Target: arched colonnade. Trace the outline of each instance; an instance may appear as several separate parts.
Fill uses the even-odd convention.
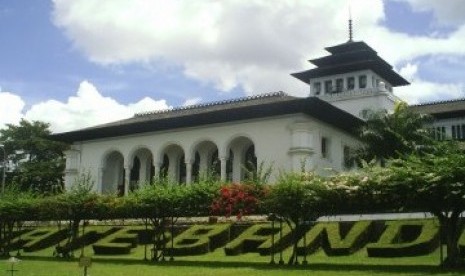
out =
[[[128,194],[128,192],[162,177],[167,177],[175,182],[189,184],[197,182],[203,174],[217,177],[223,181],[239,182],[247,177],[246,170],[255,170],[257,166],[257,159],[255,151],[255,145],[251,138],[244,136],[237,136],[219,146],[211,140],[205,139],[186,146],[176,142],[169,142],[155,149],[145,146],[136,146],[125,155],[123,149],[113,148],[106,151],[101,158],[101,165],[99,169],[99,182],[100,192],[104,194],[115,193],[122,196]]]

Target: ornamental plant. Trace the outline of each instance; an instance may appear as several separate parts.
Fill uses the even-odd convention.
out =
[[[221,186],[219,190],[218,195],[213,201],[211,205],[211,213],[214,215],[222,215],[226,217],[235,216],[239,221],[245,215],[254,214],[258,212],[259,205],[261,201],[265,196],[267,192],[266,186],[250,184],[244,184],[234,183]]]

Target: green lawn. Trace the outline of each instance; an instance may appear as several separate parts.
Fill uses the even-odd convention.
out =
[[[236,276],[257,275],[398,275],[464,275],[465,271],[457,272],[449,272],[440,270],[437,266],[439,258],[438,251],[426,256],[402,258],[368,258],[364,249],[350,256],[336,257],[328,257],[321,250],[307,258],[309,265],[287,266],[269,265],[270,257],[262,257],[254,253],[245,254],[238,256],[225,256],[221,248],[212,253],[200,256],[178,257],[172,262],[168,261],[155,263],[142,261],[144,254],[144,246],[139,246],[130,256],[118,257],[104,257],[92,256],[92,249],[89,247],[85,249],[85,254],[93,258],[92,266],[89,270],[89,276],[121,276],[134,275],[139,276],[158,275],[177,276],[198,275],[202,276],[217,275],[232,275]],[[51,249],[46,249],[35,253],[24,253],[19,258],[23,260],[16,266],[18,276],[37,276],[42,275],[52,276],[83,275],[83,269],[78,267],[78,258],[68,261],[55,258],[51,256]],[[2,260],[0,275],[6,275],[7,263]],[[283,257],[287,258],[289,252],[285,252]]]

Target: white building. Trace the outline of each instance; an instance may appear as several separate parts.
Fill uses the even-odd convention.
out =
[[[128,119],[84,129],[54,135],[55,139],[71,143],[71,149],[66,152],[66,171],[65,184],[68,188],[81,172],[90,172],[96,183],[96,189],[102,193],[125,193],[164,174],[181,183],[192,184],[202,172],[211,171],[217,172],[221,179],[238,182],[246,178],[245,167],[251,169],[262,163],[266,166],[274,166],[274,179],[280,170],[300,170],[303,160],[308,169],[313,169],[322,174],[326,173],[328,168],[337,171],[348,169],[347,154],[349,149],[360,145],[356,132],[362,124],[365,109],[392,109],[396,98],[392,92],[393,87],[409,84],[406,80],[392,70],[392,66],[379,57],[373,49],[363,42],[350,41],[327,49],[330,55],[311,61],[316,68],[291,75],[310,85],[310,96],[305,98],[292,97],[280,92],[180,108],[159,112],[140,114]]]
[[[412,110],[419,113],[430,114],[434,119],[429,128],[429,129],[436,140],[456,140],[465,141],[465,99],[456,99],[454,100],[426,103],[417,105],[413,105],[409,107]]]

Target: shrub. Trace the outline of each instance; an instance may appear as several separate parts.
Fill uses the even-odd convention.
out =
[[[271,253],[271,235],[274,235],[275,243],[275,247],[278,246],[285,247],[285,241],[289,239],[291,230],[287,225],[283,226],[283,241],[280,241],[279,236],[279,227],[272,228],[270,223],[265,224],[257,224],[253,225],[247,229],[240,235],[235,239],[228,243],[224,248],[225,254],[228,255],[238,255],[243,253],[252,252],[259,252],[263,255]]]
[[[349,255],[361,248],[363,246],[364,246],[368,239],[368,232],[370,231],[372,223],[371,221],[359,221],[346,226],[350,226],[350,230],[343,235],[342,230],[342,226],[345,224],[334,222],[325,224],[326,235],[324,245],[323,247],[327,255]]]
[[[82,236],[63,245],[57,245],[56,250],[58,254],[67,254],[71,251],[78,249],[82,246],[93,244],[104,237],[113,234],[121,228],[115,227],[93,226],[91,227],[86,227],[86,232]]]
[[[222,246],[229,241],[229,234],[230,224],[218,224],[214,225],[195,225],[178,235],[173,241],[173,249],[169,246],[165,249],[167,254],[174,256],[199,255],[210,252],[217,248]]]
[[[54,245],[58,243],[66,238],[68,234],[68,230],[64,229],[60,230],[56,230],[55,228],[44,227],[40,227],[29,232],[14,240],[13,243],[22,244],[22,249],[26,252],[31,252],[40,250]]]
[[[94,253],[97,255],[118,255],[129,254],[131,249],[137,246],[138,242],[138,237],[137,233],[131,232],[129,231],[133,229],[128,227],[123,229],[124,228],[118,227],[116,231],[101,240],[95,244],[93,246]]]
[[[259,203],[266,193],[265,186],[250,184],[229,184],[227,185],[223,185],[219,190],[217,198],[214,199],[211,205],[211,213],[215,215],[223,215],[227,217],[235,215],[240,220],[242,216],[255,213],[258,209]]]
[[[368,244],[366,248],[369,256],[372,257],[399,257],[425,255],[431,253],[438,245],[438,226],[436,220],[407,220],[403,221],[387,221],[385,230],[377,242]]]

